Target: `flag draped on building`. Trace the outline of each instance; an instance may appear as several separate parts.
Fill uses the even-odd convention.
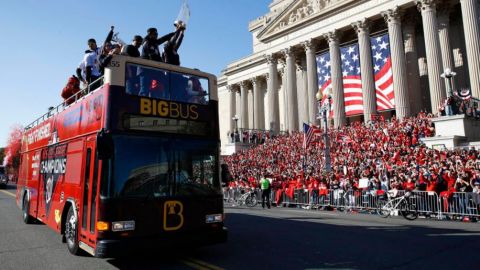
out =
[[[371,38],[372,55],[373,59],[374,76],[376,91],[377,110],[380,111],[390,110],[395,108],[394,97],[394,86],[392,69],[391,60],[391,53],[389,45],[389,37],[387,33],[383,35]]]
[[[456,91],[455,90],[454,95],[463,100],[467,100],[471,98],[472,97],[470,89],[464,89],[466,90]]]
[[[343,84],[345,105],[345,110],[346,116],[350,116],[354,115],[363,114],[363,102],[362,87],[360,67],[359,51],[358,44],[354,44],[340,48],[341,55]]]
[[[305,123],[303,123],[304,138],[303,143],[303,148],[306,149],[312,140],[315,134],[320,133],[320,129],[317,127],[312,125],[312,126],[309,125]]]
[[[331,53],[327,52],[322,54],[317,55],[316,59],[317,67],[318,87],[319,89],[322,93],[322,100],[321,102],[323,106],[327,101],[327,97],[326,92],[327,88],[331,85],[331,69],[330,54]],[[334,107],[333,101],[330,108],[329,116],[330,118],[333,114],[333,105]]]

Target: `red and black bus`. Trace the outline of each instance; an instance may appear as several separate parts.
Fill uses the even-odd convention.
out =
[[[200,71],[137,58],[115,55],[104,75],[96,84],[98,89],[87,88],[27,126],[22,140],[21,163],[16,198],[18,206],[22,209],[24,222],[29,223],[36,220],[44,223],[62,235],[71,253],[77,254],[82,250],[96,257],[111,256],[133,248],[154,248],[163,246],[204,245],[226,242],[227,232],[223,222],[224,214],[220,175],[219,156],[220,151],[217,84],[215,76]]]

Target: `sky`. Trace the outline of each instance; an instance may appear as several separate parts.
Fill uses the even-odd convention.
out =
[[[48,107],[59,105],[62,101],[60,94],[69,76],[73,75],[87,48],[87,40],[94,37],[100,46],[113,24],[121,39],[129,43],[135,34],[145,36],[147,27],[156,27],[160,35],[173,31],[173,22],[177,17],[184,0],[100,0],[0,0],[0,147],[5,147],[11,128],[16,125],[26,126],[46,112]],[[194,68],[217,75],[231,62],[246,56],[252,53],[252,37],[248,30],[248,22],[267,13],[268,6],[273,0],[187,0],[191,13],[184,40],[179,50],[182,66]]]

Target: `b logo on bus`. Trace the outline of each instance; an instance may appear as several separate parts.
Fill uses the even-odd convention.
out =
[[[165,231],[172,231],[180,229],[183,225],[184,221],[183,212],[183,204],[179,201],[166,201],[164,204],[164,221],[163,226]]]

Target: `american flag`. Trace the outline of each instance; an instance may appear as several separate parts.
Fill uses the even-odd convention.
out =
[[[303,123],[304,134],[303,147],[305,149],[306,149],[312,140],[315,134],[316,134],[320,133],[320,129],[317,127],[312,125],[312,126],[309,125],[305,123]]]
[[[347,116],[350,116],[363,113],[363,101],[360,68],[360,64],[358,44],[353,44],[353,45],[340,48],[341,54],[342,69],[344,93],[345,111]],[[319,88],[323,92],[322,104],[326,102],[326,96],[325,94],[326,90],[331,83],[331,70],[330,53],[328,52],[316,56],[317,66],[317,73]],[[331,105],[330,117],[333,113],[333,108],[334,104]]]
[[[342,68],[343,86],[344,90],[345,110],[346,116],[350,116],[354,115],[363,114],[363,107],[362,84],[361,79],[360,64],[358,44],[353,44],[353,45],[342,47],[340,48],[341,56]]]
[[[372,37],[371,40],[373,63],[375,81],[377,104],[377,110],[379,111],[390,110],[395,108],[394,97],[394,91],[393,76],[391,66],[391,54],[389,44],[389,38],[388,33],[377,37]]]
[[[316,60],[317,64],[317,68],[318,86],[322,93],[322,101],[321,101],[323,105],[327,102],[326,90],[331,83],[331,69],[330,54],[331,53],[327,52],[322,54],[317,55]],[[332,102],[329,114],[330,118],[333,114],[333,107],[334,105],[332,100]]]

